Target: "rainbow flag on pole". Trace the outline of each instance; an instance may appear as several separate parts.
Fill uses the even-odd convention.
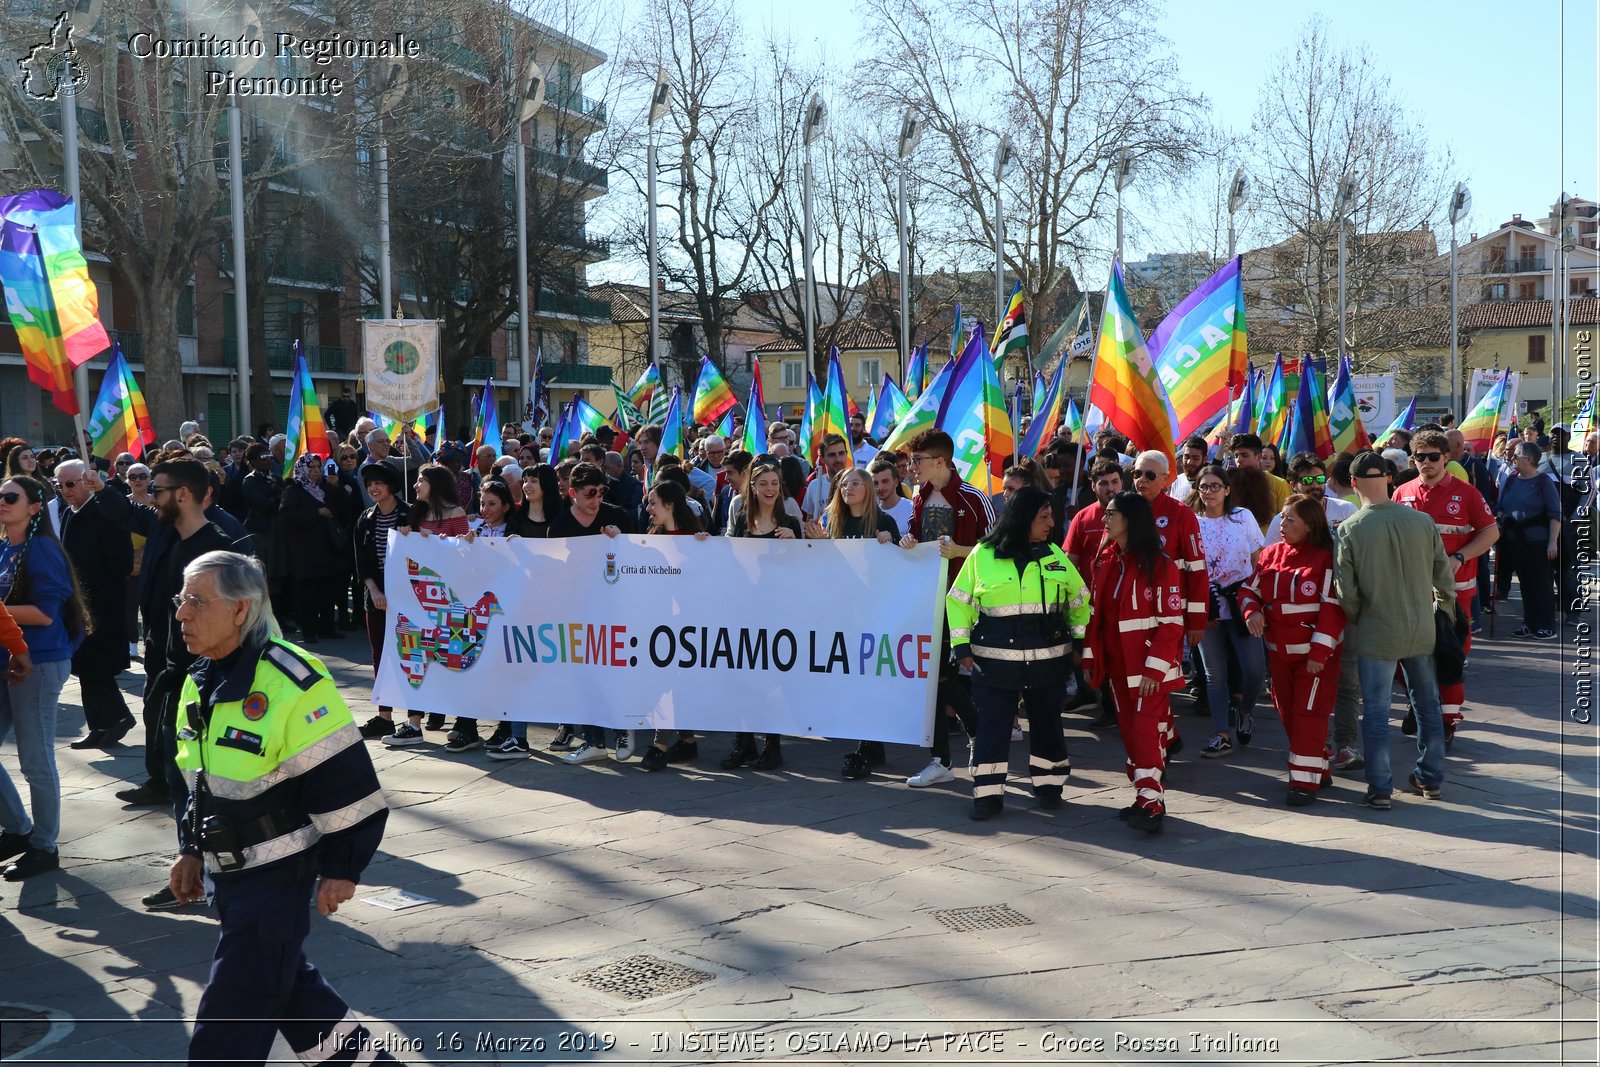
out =
[[[1468,445],[1479,455],[1487,455],[1495,436],[1506,421],[1507,391],[1513,375],[1506,369],[1461,422],[1460,429]]]
[[[1353,453],[1372,448],[1372,444],[1360,416],[1354,389],[1349,355],[1343,355],[1340,360],[1338,368],[1328,392],[1329,425],[1334,454]]]
[[[943,399],[957,363],[952,361],[946,363],[928,386],[909,406],[907,410],[896,423],[881,445],[881,450],[900,450],[906,448],[912,439],[925,430],[934,428],[938,421]]]
[[[654,394],[662,388],[663,380],[655,362],[651,361],[627,394],[629,399],[636,408],[643,412],[651,411],[651,401]]]
[[[113,343],[112,356],[104,374],[98,396],[92,409],[86,429],[91,438],[93,455],[108,459],[122,452],[129,452],[136,458],[141,456],[146,445],[154,442],[156,438],[143,395],[118,344]]]
[[[758,455],[767,451],[767,421],[764,408],[764,387],[762,381],[758,356],[753,361],[753,369],[750,393],[748,398],[744,431],[741,447],[753,456]]]
[[[1035,457],[1054,439],[1061,424],[1065,394],[1065,372],[1069,359],[1063,358],[1059,363],[1050,383],[1041,400],[1035,403],[1032,422],[1018,450],[1018,457]],[[1066,402],[1071,403],[1069,397]]]
[[[902,392],[908,402],[916,401],[926,387],[928,367],[928,348],[926,343],[917,348],[913,353],[906,368],[904,386]]]
[[[827,435],[837,434],[849,441],[848,402],[838,347],[831,347],[826,385],[822,392],[821,401],[813,426],[813,438],[818,447]],[[847,457],[847,464],[853,464],[853,458]]]
[[[76,232],[76,206],[71,199],[48,189],[38,189],[0,198],[0,283],[9,317],[16,330],[31,380],[51,394],[53,405],[68,415],[81,414],[73,380],[74,369],[111,346],[110,338],[99,319],[97,290],[90,277]]]
[[[736,407],[736,399],[729,385],[708,356],[703,353],[693,395],[693,421],[697,424],[709,426],[714,424],[724,415]]]
[[[502,439],[501,430],[494,390],[494,381],[491,374],[487,379],[479,397],[474,419],[474,436],[472,442],[472,454],[483,445],[487,444],[494,448],[497,456],[501,453]]]
[[[292,474],[294,462],[299,455],[314,453],[326,456],[329,449],[327,431],[301,343],[298,339],[294,343],[294,368],[290,391],[290,400],[285,433],[290,446],[285,449],[283,476],[286,480]]]
[[[1249,368],[1241,260],[1236,256],[1202,283],[1173,309],[1152,333],[1148,345],[1177,417],[1176,436],[1181,439],[1212,425],[1228,405],[1231,396],[1244,387]]]
[[[659,451],[685,458],[686,444],[686,435],[685,431],[686,415],[681,387],[674,386],[668,404],[663,424],[662,440]]]
[[[1020,283],[1016,283],[993,341],[992,358],[999,365],[1010,355],[1019,354],[1025,355],[1028,347],[1028,329],[1025,309]]]
[[[1121,264],[1114,261],[1107,293],[1098,347],[1090,374],[1088,402],[1104,414],[1105,421],[1139,448],[1160,451],[1167,455],[1170,468],[1175,466],[1174,418],[1169,398],[1149,353],[1127,295]]]
[[[1016,453],[1016,440],[995,362],[985,346],[981,324],[974,329],[971,340],[957,361],[941,405],[937,425],[952,437],[955,444],[954,464],[962,477],[990,495],[1000,490],[1005,461]]]
[[[1267,381],[1256,431],[1263,443],[1277,445],[1284,433],[1291,401],[1288,395],[1283,355],[1278,352],[1270,377]]]
[[[911,403],[889,374],[885,372],[872,417],[868,424],[866,432],[869,438],[879,441],[884,440],[910,409]]]
[[[1409,432],[1414,429],[1416,418],[1417,397],[1415,394],[1407,405],[1377,439],[1376,444],[1380,447],[1385,447],[1391,433],[1398,429]]]

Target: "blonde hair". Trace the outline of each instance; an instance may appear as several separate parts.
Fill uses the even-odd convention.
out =
[[[852,477],[859,478],[864,486],[866,497],[866,507],[861,519],[861,538],[875,539],[877,535],[877,519],[879,508],[871,477],[861,467],[849,467],[832,480],[830,498],[826,509],[827,531],[830,538],[837,539],[844,537],[844,530],[850,515],[849,507],[844,503],[842,490],[846,480]]]

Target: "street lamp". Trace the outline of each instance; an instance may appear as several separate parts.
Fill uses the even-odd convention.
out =
[[[898,177],[898,225],[900,292],[900,372],[903,379],[910,353],[910,276],[909,237],[907,213],[907,176],[910,155],[920,140],[924,129],[923,121],[914,109],[908,108],[903,116],[897,146],[897,157],[900,163]]]
[[[1227,203],[1228,223],[1228,250],[1227,257],[1230,261],[1234,258],[1236,245],[1235,222],[1235,215],[1247,196],[1248,185],[1243,166],[1237,168],[1230,183]]]
[[[1114,183],[1116,194],[1116,262],[1122,263],[1124,251],[1123,191],[1131,179],[1131,155],[1124,149],[1118,153],[1115,159]]]
[[[652,92],[648,120],[647,167],[647,254],[649,262],[649,320],[645,356],[648,364],[654,364],[660,325],[659,274],[657,226],[658,207],[656,190],[657,174],[657,149],[654,131],[655,124],[670,108],[671,83],[664,68],[658,68],[658,75]]]
[[[382,121],[404,99],[408,81],[406,66],[396,60],[381,70],[379,86],[375,102],[379,126],[376,150],[376,170],[378,203],[379,257],[379,290],[380,318],[386,320],[393,317],[392,264],[390,225],[388,145]]]
[[[1343,359],[1346,349],[1345,327],[1346,307],[1346,229],[1348,221],[1348,213],[1357,193],[1356,179],[1348,172],[1339,179],[1336,198],[1336,208],[1338,219],[1337,290],[1338,308],[1337,346],[1340,359]]]
[[[815,295],[813,257],[814,238],[813,217],[811,145],[825,129],[826,109],[820,94],[814,93],[804,109],[802,125],[803,149],[803,245],[804,267],[804,336],[808,365],[815,357]]]
[[[1005,308],[1003,243],[1004,239],[1004,223],[1002,211],[1002,180],[1013,158],[1012,138],[1007,134],[1002,136],[997,146],[994,165],[995,199],[994,216],[996,304],[992,330],[998,330],[1004,317]]]
[[[244,219],[244,170],[242,158],[242,117],[236,92],[230,94],[227,107],[229,139],[230,204],[236,352],[236,370],[239,411],[238,433],[243,434],[250,429],[251,401],[251,371],[250,367]],[[263,33],[254,12],[246,8],[246,21],[242,37],[260,42]],[[233,63],[234,73],[242,75],[247,73],[258,63],[258,57],[248,51]]]
[[[1461,418],[1465,413],[1464,404],[1458,408],[1457,402],[1462,383],[1458,335],[1458,259],[1457,226],[1466,216],[1471,206],[1470,192],[1465,183],[1457,183],[1452,196],[1448,215],[1451,228],[1450,279],[1449,292],[1450,314],[1451,384],[1449,401],[1452,412],[1460,413]]]
[[[522,410],[526,411],[534,399],[529,336],[527,202],[527,150],[524,127],[540,110],[545,99],[546,84],[539,66],[530,54],[521,82],[521,96],[516,117],[514,174],[516,198],[518,325],[518,338],[522,385],[521,394]]]

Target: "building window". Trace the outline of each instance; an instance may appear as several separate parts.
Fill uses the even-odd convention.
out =
[[[782,361],[782,389],[805,389],[805,378],[804,361],[796,359]]]
[[[1492,301],[1502,301],[1509,299],[1509,286],[1505,283],[1497,283],[1488,287],[1488,299]]]
[[[1537,283],[1533,282],[1518,282],[1517,298],[1520,300],[1531,300],[1538,299],[1537,290]]]
[[[1541,334],[1528,337],[1528,364],[1544,363],[1546,358],[1546,344],[1547,338]]]
[[[882,362],[880,358],[861,358],[858,363],[858,386],[865,387],[875,386],[882,380]]]

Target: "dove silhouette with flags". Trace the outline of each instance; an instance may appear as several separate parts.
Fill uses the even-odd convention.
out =
[[[491,617],[504,613],[495,593],[485,592],[473,605],[464,604],[435,571],[408,558],[407,571],[414,594],[431,619],[415,623],[402,614],[398,615],[395,631],[403,672],[413,688],[420,686],[430,663],[435,662],[452,671],[463,671],[472,667],[481,654]]]

